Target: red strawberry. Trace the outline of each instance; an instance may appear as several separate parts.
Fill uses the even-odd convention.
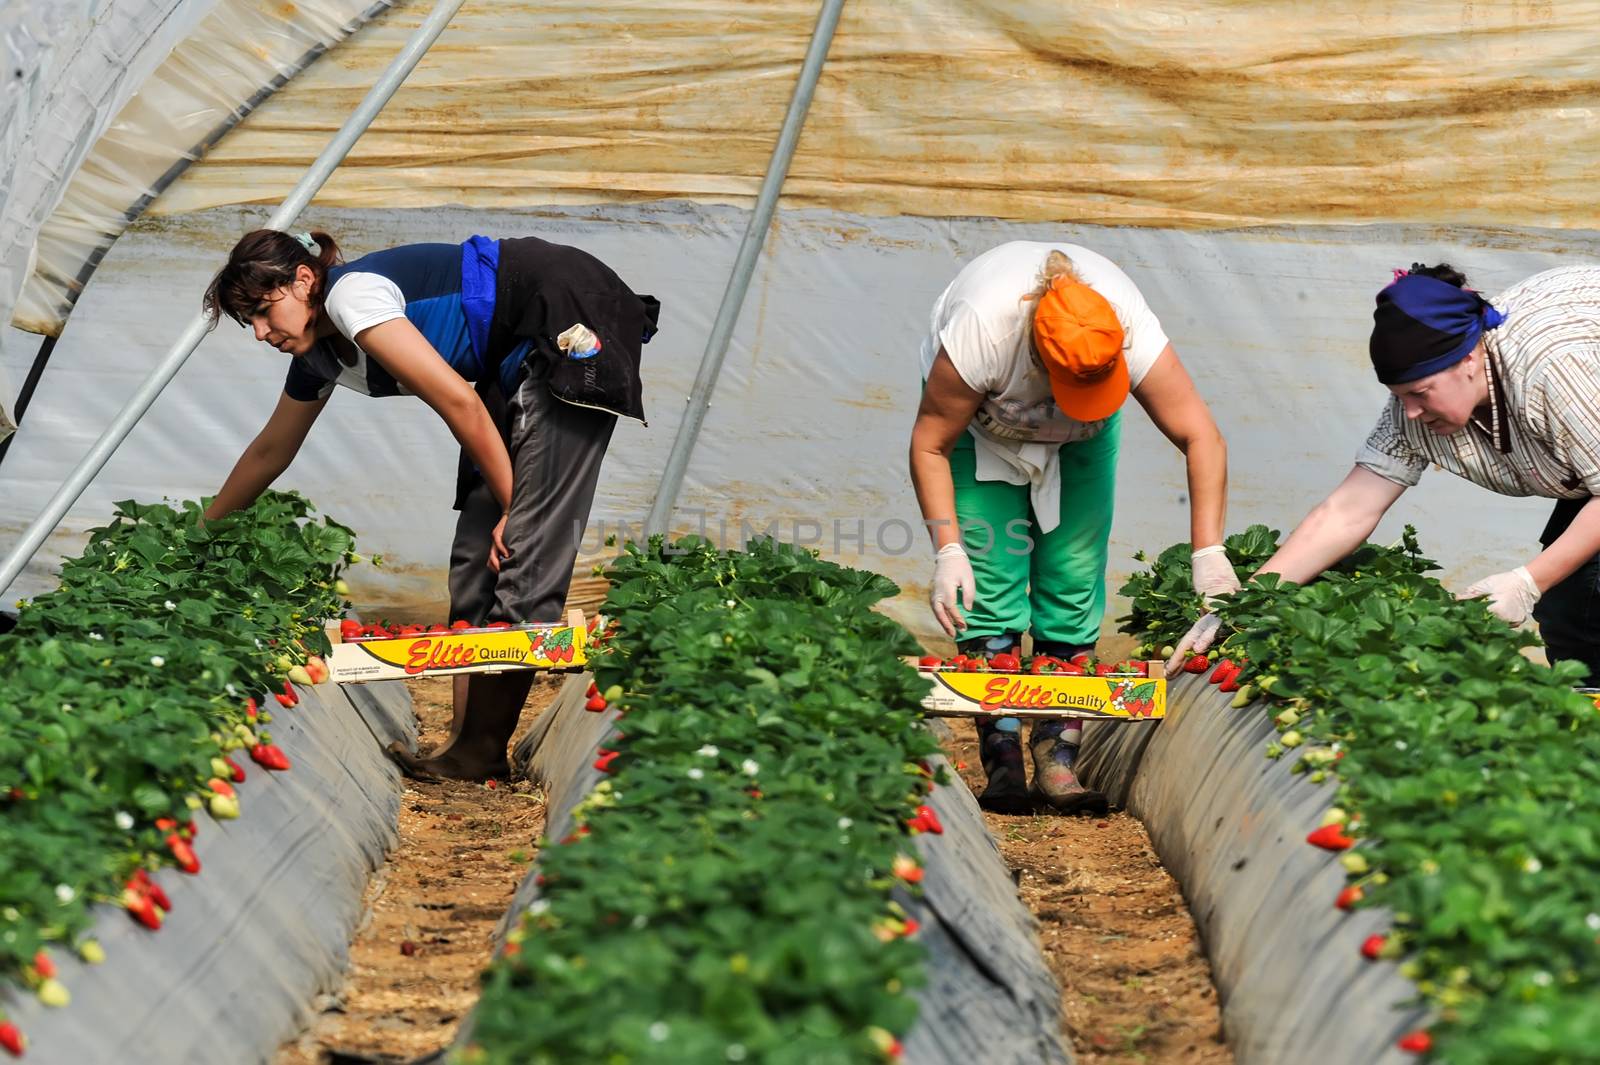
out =
[[[1229,659],[1220,659],[1210,677],[1210,683],[1219,684],[1226,681],[1235,668],[1234,663]]]
[[[1351,885],[1344,888],[1336,898],[1335,907],[1341,910],[1348,910],[1357,902],[1363,898],[1363,891],[1359,885]]]
[[[282,693],[276,694],[277,701],[286,708],[290,708],[297,705],[299,700],[289,681],[285,680]]]
[[[1218,685],[1218,690],[1227,693],[1237,692],[1241,686],[1239,682],[1239,674],[1236,669],[1228,675],[1227,678]]]
[[[250,748],[250,758],[265,769],[275,771],[285,771],[291,768],[290,763],[283,751],[276,744],[256,744]]]
[[[361,624],[353,619],[345,618],[340,622],[340,629],[341,639],[346,641],[354,639],[360,636],[362,632],[362,628]]]
[[[1097,676],[1108,676],[1118,672],[1116,665],[1111,663],[1098,663],[1094,668],[1094,674]]]
[[[441,634],[450,632],[449,627],[443,624],[435,624],[428,627],[427,632],[430,634]]]
[[[918,805],[914,817],[908,820],[907,824],[913,833],[922,832],[929,832],[935,834],[942,834],[944,830],[936,812],[928,805]]]
[[[451,623],[450,628],[453,631],[459,631],[471,628],[471,623],[464,619],[457,619]]]
[[[1127,663],[1124,671],[1143,676],[1148,676],[1148,663],[1144,661],[1136,661]]]
[[[242,783],[246,778],[245,771],[228,757],[223,756],[221,760],[229,767],[232,781],[236,783]]]
[[[53,961],[45,951],[41,950],[36,953],[33,962],[33,967],[40,977],[44,979],[51,979],[56,977],[57,973],[56,967]]]
[[[988,664],[985,658],[981,656],[973,656],[968,658],[962,667],[962,672],[981,672],[987,670]]]
[[[1090,652],[1080,652],[1070,657],[1070,664],[1072,664],[1087,668],[1092,660]]]
[[[895,876],[908,883],[919,883],[924,878],[924,871],[914,858],[902,854],[896,856],[892,864],[892,871]]]
[[[130,887],[123,892],[122,903],[132,917],[148,928],[155,930],[161,928],[163,917],[158,905],[148,894]]]
[[[595,695],[587,700],[584,707],[586,711],[599,713],[606,710],[609,704],[601,695]]]
[[[27,1039],[14,1023],[10,1022],[0,1023],[0,1046],[12,1055],[18,1057],[23,1056],[27,1045]]]
[[[939,656],[927,655],[920,658],[918,664],[921,669],[936,669],[943,664],[942,660]]]
[[[1033,658],[1029,667],[1029,672],[1036,675],[1054,671],[1057,665],[1057,660],[1044,654]]]
[[[596,683],[592,682],[587,688],[585,693],[586,697],[591,698],[601,693]]]
[[[1353,846],[1356,840],[1344,833],[1342,824],[1329,824],[1320,827],[1309,833],[1306,839],[1308,843],[1332,851],[1343,851]]]
[[[601,749],[600,755],[593,764],[594,768],[602,772],[609,772],[611,763],[620,755],[620,751]]]
[[[1183,667],[1185,671],[1192,674],[1196,674],[1204,672],[1209,667],[1209,659],[1204,655],[1194,655],[1185,662]]]
[[[201,868],[200,863],[189,842],[176,833],[171,833],[166,838],[166,843],[180,869],[184,872],[191,875],[198,874]]]
[[[999,672],[1019,672],[1022,664],[1016,655],[1008,653],[1000,653],[993,656],[990,661],[990,669]]]
[[[1397,1042],[1399,1049],[1409,1052],[1421,1054],[1430,1052],[1432,1046],[1431,1035],[1425,1030],[1416,1030],[1401,1037]]]
[[[1374,934],[1367,937],[1363,942],[1360,949],[1361,954],[1369,960],[1376,960],[1382,956],[1387,943],[1386,937],[1381,934]]]
[[[1083,676],[1089,674],[1085,666],[1074,661],[1061,664],[1055,671],[1063,675],[1078,676]]]

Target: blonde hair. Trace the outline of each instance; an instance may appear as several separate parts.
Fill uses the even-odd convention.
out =
[[[1041,298],[1050,288],[1056,278],[1064,276],[1075,282],[1083,283],[1069,258],[1062,251],[1051,249],[1040,272],[1038,283],[1035,288],[1022,299],[1026,301],[1035,301]]]

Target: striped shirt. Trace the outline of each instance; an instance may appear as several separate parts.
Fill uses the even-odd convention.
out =
[[[1574,499],[1600,494],[1600,265],[1552,269],[1525,279],[1490,302],[1507,317],[1502,326],[1484,333],[1489,392],[1487,418],[1475,417],[1465,428],[1448,435],[1435,434],[1420,422],[1406,419],[1400,398],[1391,397],[1355,463],[1402,486],[1414,486],[1430,463],[1501,495]]]

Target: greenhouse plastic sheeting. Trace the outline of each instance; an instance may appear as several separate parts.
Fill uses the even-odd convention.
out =
[[[1401,1065],[1416,1058],[1395,1048],[1398,1037],[1423,1025],[1426,1014],[1413,1004],[1417,992],[1392,962],[1369,963],[1358,950],[1367,935],[1387,931],[1391,921],[1384,910],[1340,911],[1332,903],[1348,880],[1335,855],[1304,842],[1332,800],[1334,789],[1290,772],[1291,756],[1269,761],[1263,754],[1277,732],[1260,704],[1231,710],[1231,696],[1210,686],[1205,675],[1184,675],[1170,685],[1166,718],[1156,726],[1088,723],[1079,766],[1084,781],[1120,799],[1144,823],[1159,858],[1181,886],[1206,949],[1222,1001],[1223,1029],[1239,1065],[1282,1065],[1287,1062],[1325,1062],[1337,1065]]]
[[[329,684],[299,689],[299,706],[275,712],[270,731],[293,765],[288,772],[270,773],[245,761],[247,780],[238,787],[243,813],[236,821],[218,822],[201,815],[195,849],[203,871],[191,877],[169,868],[154,875],[175,905],[161,929],[152,934],[119,909],[103,906],[94,934],[106,949],[106,963],[88,967],[67,951],[55,952],[61,977],[74,996],[67,1009],[43,1009],[31,995],[0,996],[0,1007],[29,1036],[29,1065],[203,1065],[269,1062],[308,1019],[315,994],[338,987],[347,961],[349,939],[362,913],[365,884],[395,841],[400,798],[399,775],[374,735],[416,740],[410,696],[402,683],[345,688]]]
[[[1397,4],[1384,0],[1308,5],[1301,0],[1137,0],[1107,5],[1045,0],[851,0],[844,8],[784,188],[784,204],[863,213],[1217,227],[1270,223],[1414,221],[1595,228],[1600,217],[1591,182],[1600,139],[1600,55],[1593,46],[1600,5],[1592,0],[1515,3]],[[515,0],[471,0],[319,198],[326,207],[501,207],[679,198],[746,205],[754,200],[818,13],[811,0]],[[166,213],[280,199],[348,110],[369,75],[425,14],[415,4],[395,10],[293,83],[187,174],[155,208]]]
[[[56,335],[105,250],[188,165],[264,100],[353,30],[389,5],[389,0],[212,0],[210,14],[193,26],[115,114],[78,166],[53,171],[50,186],[26,186],[17,202],[7,204],[0,249],[24,240],[32,240],[32,269],[13,311],[16,323],[33,332]],[[40,207],[55,207],[33,237],[27,221],[38,217]],[[28,196],[54,196],[45,204],[30,202]]]
[[[899,891],[896,898],[923,927],[918,937],[926,949],[928,984],[918,991],[919,1020],[903,1042],[908,1065],[1066,1065],[1071,1059],[1061,1040],[1060,992],[1040,953],[1035,920],[1018,899],[1015,886],[971,793],[940,757],[934,761],[955,779],[953,785],[937,787],[929,798],[946,831],[939,835],[921,834],[913,839],[926,872],[920,898]],[[561,839],[569,830],[572,810],[603,776],[592,766],[595,750],[614,727],[617,712],[589,713],[583,710],[589,674],[569,678],[558,697],[513,752],[513,767],[542,784],[548,797],[546,839]],[[496,934],[500,939],[538,895],[535,867],[524,880]],[[457,1040],[470,1039],[470,1021]]]

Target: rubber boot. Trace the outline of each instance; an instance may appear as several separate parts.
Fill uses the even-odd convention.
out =
[[[1063,641],[1045,640],[1035,637],[1032,644],[1032,652],[1033,656],[1048,655],[1064,662],[1068,662],[1078,654],[1094,655],[1095,643],[1076,644]]]
[[[1109,804],[1103,793],[1085,787],[1079,780],[1073,767],[1080,747],[1075,739],[1082,734],[1077,731],[1067,732],[1067,722],[1060,720],[1042,720],[1035,723],[1030,733],[1029,745],[1034,765],[1033,794],[1056,811],[1067,813],[1106,813]]]
[[[1006,814],[1020,814],[1032,812],[1034,801],[1027,788],[1025,764],[1022,748],[1020,722],[1015,717],[996,720],[978,720],[980,760],[987,777],[986,788],[976,797],[980,807],[991,812]]]
[[[1000,653],[1019,654],[1021,644],[1021,633],[1008,632],[992,636],[979,636],[956,642],[958,653],[970,656],[981,656],[988,658]]]

